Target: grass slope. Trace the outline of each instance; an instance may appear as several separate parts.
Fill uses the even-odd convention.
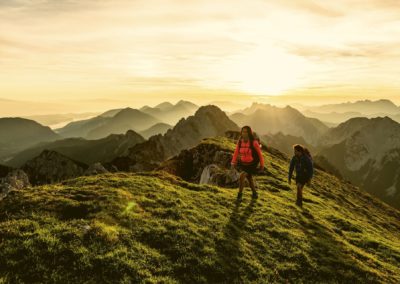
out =
[[[256,178],[261,192],[258,201],[252,201],[248,189],[241,204],[235,203],[236,190],[189,183],[164,172],[132,173],[120,173],[78,178],[61,183],[14,191],[0,203],[0,283],[161,283],[307,283],[311,282],[336,283],[399,283],[400,279],[400,213],[357,189],[324,172],[317,171],[313,185],[305,190],[304,210],[294,206],[295,191],[286,184],[287,160],[266,153],[267,175]],[[231,150],[235,145],[223,138],[205,140],[201,143],[214,143]]]

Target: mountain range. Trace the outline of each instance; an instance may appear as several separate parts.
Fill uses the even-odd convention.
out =
[[[370,118],[387,116],[400,123],[400,107],[396,105],[390,100],[381,99],[375,101],[367,100],[337,104],[324,105],[312,107],[302,107],[302,113],[309,117],[317,118],[327,124],[337,125],[349,119],[357,117],[365,117]]]
[[[70,138],[62,139],[52,142],[44,142],[20,152],[7,162],[6,164],[14,167],[20,167],[26,163],[29,160],[39,155],[42,151],[47,150],[55,151],[83,163],[90,164],[97,162],[105,163],[110,161],[117,157],[128,153],[128,149],[139,143],[146,141],[143,137],[132,130],[128,130],[126,134],[112,134],[104,138],[95,140],[88,140],[81,138]]]
[[[169,130],[163,135],[160,134],[150,137],[148,141],[136,145],[130,149],[128,155],[117,158],[110,163],[114,165],[120,170],[147,170],[155,168],[164,160],[178,153],[182,150],[186,148],[192,147],[201,141],[201,139],[212,136],[222,135],[229,130],[237,130],[240,128],[233,122],[229,118],[224,112],[217,107],[209,105],[200,107],[195,114],[186,118],[182,118],[173,128]]]
[[[250,125],[258,134],[260,136],[267,134],[275,134],[279,132],[285,134],[299,137],[303,137],[306,142],[312,145],[317,145],[321,136],[330,128],[317,119],[306,117],[297,110],[289,106],[282,108],[266,104],[253,103],[250,107],[230,115],[230,118],[239,125]]]
[[[57,133],[63,137],[80,137],[90,139],[98,139],[103,138],[111,134],[122,134],[129,130],[140,131],[145,130],[157,123],[162,122],[155,117],[136,109],[126,108],[121,110],[113,110],[99,116],[86,120],[74,122],[71,123],[62,128],[56,130]]]
[[[388,203],[400,209],[400,154],[400,124],[387,117],[369,118],[357,118],[351,119],[326,133],[322,141],[322,146],[319,154],[327,159],[341,174],[345,178]]]
[[[100,161],[108,170],[147,170],[157,168],[163,161],[185,149],[192,147],[197,144],[204,138],[222,134],[230,130],[239,130],[239,125],[251,125],[266,146],[279,149],[290,157],[293,153],[292,145],[299,143],[308,147],[313,154],[316,164],[341,178],[350,181],[392,205],[396,207],[400,206],[398,176],[396,159],[400,146],[397,135],[400,125],[388,117],[380,118],[357,117],[330,128],[317,119],[307,117],[295,109],[289,106],[281,108],[265,104],[254,103],[249,107],[236,112],[228,116],[216,106],[203,106],[189,116],[181,118],[176,125],[167,124],[153,114],[165,118],[182,115],[187,115],[198,106],[189,102],[181,101],[175,104],[165,102],[154,107],[111,109],[91,119],[73,122],[55,132],[31,120],[16,118],[0,118],[0,163],[14,167],[23,167],[28,161],[37,157],[45,150],[53,151],[89,166]],[[383,111],[395,112],[397,107],[389,101],[366,101],[326,106],[323,110],[346,111],[357,106],[366,112]]]
[[[145,106],[140,109],[141,111],[150,115],[157,118],[163,122],[171,125],[175,125],[181,118],[185,118],[189,116],[194,114],[199,107],[197,105],[187,101],[181,100],[175,104],[175,105],[169,102],[165,102],[157,105],[154,107]]]

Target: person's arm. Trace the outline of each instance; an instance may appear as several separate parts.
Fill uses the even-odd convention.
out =
[[[239,152],[239,141],[236,145],[236,147],[231,161],[231,165],[236,166],[237,164],[237,160]]]
[[[259,142],[256,140],[254,140],[253,143],[253,145],[259,157],[260,161],[260,168],[263,169],[264,167],[264,158],[262,154]]]
[[[292,157],[291,161],[290,162],[288,177],[289,184],[291,181],[292,175],[294,170],[295,164],[295,157]]]

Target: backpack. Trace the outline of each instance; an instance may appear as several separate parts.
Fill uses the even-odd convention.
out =
[[[260,161],[260,159],[256,150],[254,147],[253,143],[250,143],[250,147],[252,155],[253,161],[253,163],[258,164]],[[239,146],[239,151],[241,147],[241,143],[242,141],[240,137],[238,144]],[[252,141],[255,142],[253,141],[258,141],[261,146],[260,139],[258,138],[256,138]]]
[[[299,168],[300,172],[299,173],[295,173],[299,175],[308,174],[308,171],[306,167],[303,163],[304,159],[310,159],[312,163],[312,158],[311,154],[307,150],[304,156],[300,157],[295,156],[298,164],[299,164]]]

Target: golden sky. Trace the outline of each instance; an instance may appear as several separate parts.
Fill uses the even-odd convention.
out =
[[[98,98],[134,101],[139,103],[182,98],[189,100],[213,100],[229,98],[228,94],[312,96],[319,101],[323,96],[343,98],[389,98],[400,104],[400,0],[337,0],[333,1],[291,0],[200,0],[196,1],[184,0],[0,0],[0,98],[35,101],[89,100]]]

